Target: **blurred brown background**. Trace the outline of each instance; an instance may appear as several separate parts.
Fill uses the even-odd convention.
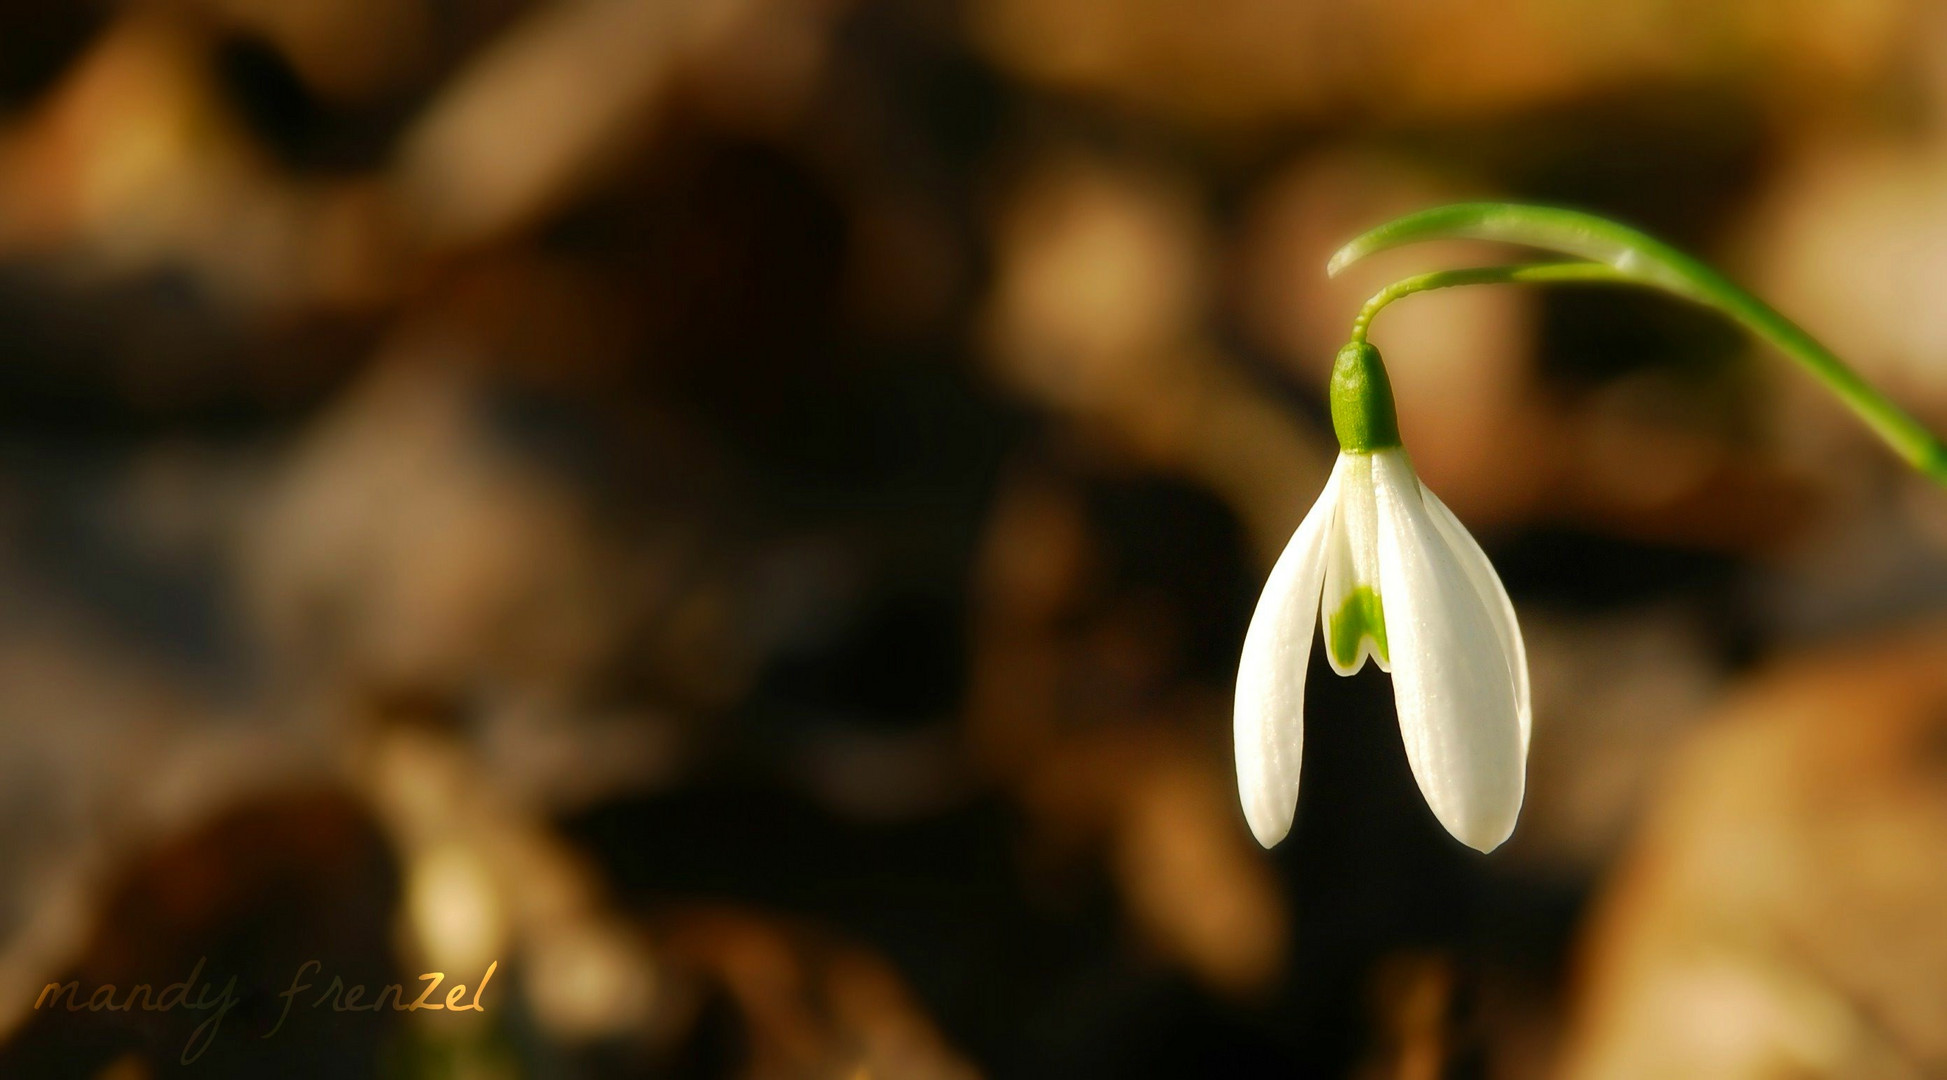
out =
[[[1494,556],[1523,615],[1538,704],[1528,803],[1512,843],[1480,858],[1438,828],[1406,771],[1385,677],[1313,678],[1298,827],[1273,853],[1252,844],[1236,804],[1227,718],[1239,639],[1270,558],[1315,496],[1334,451],[1320,391],[1361,299],[1404,272],[1508,257],[1466,246],[1393,254],[1334,283],[1322,271],[1335,245],[1393,214],[1463,197],[1545,200],[1615,215],[1707,256],[1806,325],[1939,430],[1947,414],[1947,17],[1922,0],[1464,3],[1459,0],[0,0],[0,1076],[170,1077],[199,1016],[34,1010],[46,982],[169,984],[201,960],[243,998],[195,1069],[211,1077],[585,1078],[1352,1077],[1919,1077],[1947,1075],[1947,494],[1908,474],[1807,380],[1711,318],[1659,298],[1597,290],[1465,290],[1402,302],[1378,322],[1416,462]],[[483,1015],[297,1012],[272,1040],[279,993],[306,960],[370,986],[499,964]]]

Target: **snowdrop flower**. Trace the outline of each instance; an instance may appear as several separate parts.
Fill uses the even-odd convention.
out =
[[[1359,340],[1341,350],[1331,377],[1332,415],[1342,451],[1320,497],[1297,529],[1267,581],[1244,641],[1235,699],[1234,734],[1240,797],[1252,833],[1267,849],[1285,837],[1294,817],[1302,747],[1304,689],[1315,627],[1322,623],[1326,654],[1335,673],[1351,676],[1370,659],[1392,675],[1401,732],[1410,767],[1434,816],[1459,840],[1485,853],[1502,844],[1512,832],[1523,798],[1531,719],[1527,664],[1520,629],[1505,589],[1479,546],[1447,507],[1420,482],[1399,440],[1389,381],[1377,349]]]

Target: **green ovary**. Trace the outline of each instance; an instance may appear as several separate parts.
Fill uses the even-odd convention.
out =
[[[1369,586],[1359,585],[1347,594],[1337,610],[1328,617],[1326,638],[1328,650],[1335,665],[1342,669],[1351,670],[1358,658],[1362,638],[1371,638],[1375,655],[1386,665],[1390,663],[1383,609],[1380,596]]]

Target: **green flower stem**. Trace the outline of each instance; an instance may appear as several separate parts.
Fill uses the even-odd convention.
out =
[[[1512,282],[1613,282],[1653,287],[1716,310],[1777,347],[1833,392],[1906,462],[1936,481],[1947,485],[1947,448],[1932,432],[1892,402],[1804,330],[1703,263],[1650,236],[1599,217],[1562,209],[1499,203],[1468,203],[1435,208],[1398,218],[1357,237],[1334,254],[1327,268],[1333,274],[1368,254],[1409,243],[1442,238],[1472,238],[1517,243],[1591,261],[1454,271],[1409,278],[1374,296],[1355,324],[1354,341],[1362,341],[1372,315],[1386,304],[1414,292],[1455,285]]]
[[[1364,344],[1372,320],[1381,309],[1393,302],[1415,293],[1466,285],[1516,283],[1562,283],[1589,282],[1619,284],[1635,284],[1634,280],[1606,264],[1590,262],[1563,262],[1512,266],[1485,267],[1433,272],[1414,276],[1395,282],[1371,298],[1354,320],[1351,341]]]

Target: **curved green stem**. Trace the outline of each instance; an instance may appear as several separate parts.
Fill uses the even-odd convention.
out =
[[[1599,217],[1563,209],[1500,203],[1465,203],[1431,209],[1396,219],[1355,238],[1332,257],[1327,270],[1333,275],[1364,256],[1404,244],[1439,238],[1475,238],[1515,243],[1574,256],[1591,262],[1505,268],[1498,277],[1493,269],[1446,272],[1461,276],[1443,280],[1439,273],[1406,280],[1374,297],[1355,325],[1355,340],[1361,340],[1372,313],[1398,297],[1429,288],[1506,281],[1605,281],[1651,286],[1721,312],[1783,352],[1833,392],[1904,460],[1929,477],[1947,485],[1947,446],[1804,330],[1703,263],[1650,236]]]
[[[1425,273],[1394,282],[1368,300],[1354,321],[1351,341],[1364,344],[1372,319],[1388,304],[1415,293],[1466,285],[1516,283],[1572,283],[1579,282],[1633,284],[1633,280],[1606,264],[1591,262],[1552,263],[1472,268]]]

